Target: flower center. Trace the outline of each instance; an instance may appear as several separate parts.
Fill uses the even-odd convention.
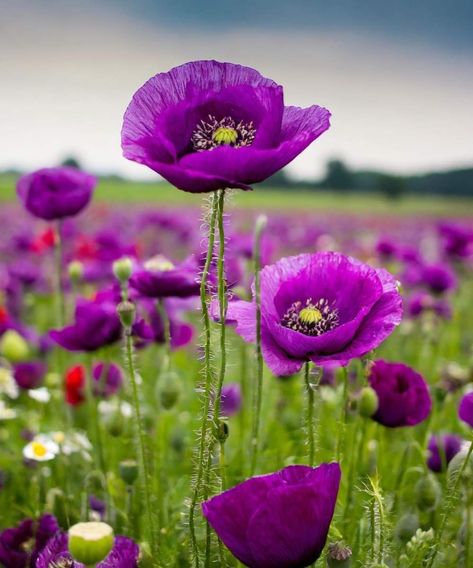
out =
[[[256,134],[256,130],[253,126],[253,122],[245,123],[241,121],[237,123],[230,117],[225,117],[219,121],[214,116],[209,115],[207,121],[203,120],[197,125],[192,135],[191,140],[194,150],[197,151],[211,150],[219,146],[231,146],[235,148],[239,148],[245,146],[250,146],[253,142]]]
[[[324,297],[313,304],[311,297],[304,304],[300,301],[294,302],[286,312],[280,322],[283,326],[306,335],[313,336],[318,336],[333,329],[339,324],[338,311],[329,304],[329,302]]]
[[[45,456],[47,452],[47,448],[42,444],[38,442],[33,442],[32,444],[32,448],[33,454],[37,457],[41,458]]]

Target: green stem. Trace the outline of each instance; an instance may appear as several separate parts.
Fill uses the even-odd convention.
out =
[[[211,335],[210,320],[207,299],[207,283],[214,250],[216,221],[218,209],[218,194],[213,193],[212,210],[209,224],[208,245],[207,253],[200,285],[200,294],[204,333],[204,377],[205,383],[203,397],[203,405],[201,421],[200,436],[197,459],[197,468],[189,513],[189,524],[191,547],[191,551],[195,568],[200,567],[199,550],[196,534],[195,523],[195,514],[197,503],[200,497],[207,461],[207,453],[210,452],[208,434],[209,412],[212,394],[211,390],[212,382],[211,345]]]
[[[359,462],[363,454],[365,442],[367,426],[367,419],[361,418],[362,422],[361,427],[361,431],[355,430],[355,451],[352,452],[348,474],[347,494],[343,518],[343,525],[346,526],[349,520],[349,515],[352,503],[355,477],[358,468]]]
[[[152,506],[151,484],[146,453],[146,449],[145,434],[143,425],[134,360],[133,344],[131,332],[131,328],[125,328],[126,355],[132,394],[132,402],[135,418],[135,423],[137,438],[137,451],[139,460],[147,521],[148,526],[153,563],[154,567],[158,565],[158,555],[154,517]]]
[[[61,222],[58,221],[54,231],[55,235],[55,244],[54,248],[55,264],[55,290],[57,306],[57,322],[59,329],[65,326],[65,304],[64,293],[62,285],[62,257],[63,255],[62,250],[61,227]]]
[[[255,276],[254,280],[256,313],[256,387],[254,395],[253,408],[253,420],[251,440],[251,447],[250,476],[254,475],[257,466],[259,449],[259,437],[263,382],[263,362],[261,342],[261,284],[260,280],[261,264],[261,240],[262,234],[267,222],[265,217],[261,217],[256,221],[254,252],[254,272]]]
[[[342,416],[340,425],[339,430],[339,434],[337,444],[337,457],[336,461],[340,462],[342,457],[345,441],[346,426],[348,413],[348,370],[346,366],[343,369],[343,401]]]
[[[312,468],[314,466],[315,446],[314,413],[314,401],[315,403],[314,385],[310,385],[310,363],[309,361],[305,363],[304,369],[304,373],[307,396],[307,432],[308,436],[309,458],[309,464]]]
[[[170,321],[166,309],[165,304],[163,299],[158,300],[158,311],[163,323],[164,347],[164,354],[162,367],[161,371],[162,373],[166,372],[170,369],[171,363],[171,342]]]

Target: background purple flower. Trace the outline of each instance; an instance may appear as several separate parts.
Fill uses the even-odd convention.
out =
[[[226,417],[230,417],[237,413],[241,408],[242,402],[241,389],[239,384],[235,383],[231,383],[223,386],[221,396],[221,407],[220,405],[221,414]]]
[[[378,409],[372,418],[377,422],[388,427],[414,426],[426,419],[431,410],[432,403],[428,386],[423,377],[411,368],[401,363],[395,363],[377,360],[371,366],[368,378],[369,385],[375,390],[378,397]]]
[[[429,440],[428,447],[429,456],[428,454],[427,464],[430,469],[435,472],[445,471],[446,467],[457,453],[461,450],[462,443],[463,441],[461,437],[453,434],[443,434],[441,435],[432,435]]]
[[[124,373],[120,366],[113,363],[100,362],[93,365],[92,373],[93,381],[93,385],[92,387],[94,394],[100,396],[108,398],[118,392],[122,386]]]
[[[275,375],[289,375],[298,372],[305,361],[311,360],[318,365],[347,364],[350,359],[363,356],[381,343],[400,322],[402,313],[402,302],[395,279],[383,269],[375,269],[356,260],[338,253],[325,252],[285,258],[273,265],[266,266],[261,273],[262,347],[265,362]],[[255,302],[235,301],[228,304],[227,320],[237,322],[236,331],[245,341],[254,342],[256,334]]]
[[[198,295],[200,291],[200,285],[198,277],[198,269],[193,259],[189,259],[180,265],[176,266],[164,257],[157,256],[144,263],[143,269],[135,271],[130,280],[130,285],[142,296],[152,298],[176,297],[185,298]]]
[[[194,61],[153,77],[136,92],[125,114],[122,132],[122,147],[125,158],[147,165],[180,189],[192,192],[205,192],[228,188],[248,189],[251,184],[262,181],[289,163],[329,127],[329,111],[316,105],[305,109],[284,106],[282,87],[248,67],[214,61]]]
[[[221,540],[240,561],[250,568],[301,568],[315,562],[323,550],[335,507],[341,475],[338,463],[322,464],[316,468],[299,465],[287,467],[276,473],[252,478],[203,503],[202,507],[204,515]]]
[[[94,176],[69,167],[59,167],[41,169],[21,177],[17,185],[17,193],[25,208],[33,215],[48,221],[73,216],[85,208],[91,199],[96,180]]]
[[[462,399],[459,406],[458,412],[459,418],[473,428],[473,392],[468,392],[470,393],[465,394]]]
[[[25,389],[34,389],[41,386],[47,368],[46,364],[41,361],[31,361],[18,363],[14,367],[14,378],[20,388]]]
[[[432,264],[424,266],[421,273],[421,283],[428,287],[432,293],[439,294],[455,289],[457,285],[457,279],[455,273],[447,265],[438,263],[440,264]]]

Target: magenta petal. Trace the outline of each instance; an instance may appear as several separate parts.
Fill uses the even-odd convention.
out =
[[[265,329],[262,330],[262,352],[265,363],[275,376],[286,376],[294,374],[300,371],[304,362],[304,359],[291,358],[284,352],[272,338],[270,333]]]
[[[247,342],[256,342],[256,304],[253,302],[249,302],[241,300],[237,301],[232,301],[228,303],[227,314],[227,321],[230,323],[236,322],[236,332]]]

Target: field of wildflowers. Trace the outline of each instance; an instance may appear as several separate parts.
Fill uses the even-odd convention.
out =
[[[249,189],[286,165],[329,128],[329,111],[320,107],[284,107],[282,88],[249,67],[200,60],[155,76],[136,92],[125,114],[121,140],[125,157],[150,167],[179,189],[195,194],[192,206],[94,204],[95,176],[69,167],[45,168],[20,177],[16,186],[18,202],[1,204],[0,220],[0,565],[6,568],[96,568],[246,566],[250,568],[361,567],[473,567],[473,400],[472,301],[473,221],[468,217],[355,214],[323,214],[309,208],[246,210],[232,204],[235,192]]]

